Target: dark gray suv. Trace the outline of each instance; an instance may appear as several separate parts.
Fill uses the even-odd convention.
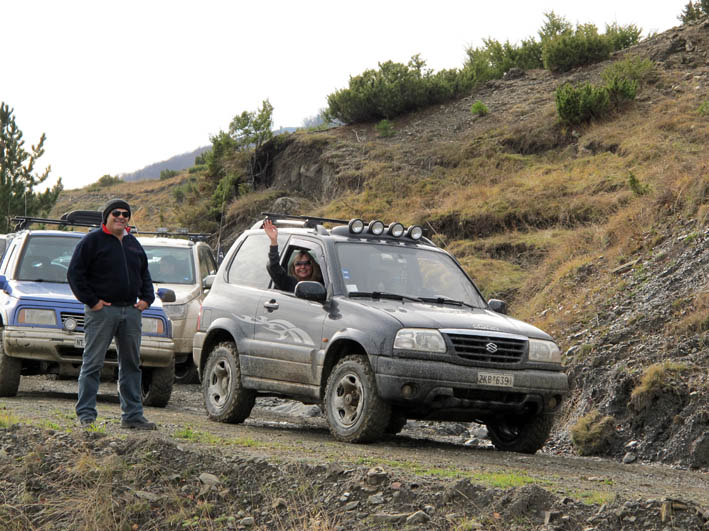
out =
[[[533,454],[546,443],[556,410],[569,389],[567,377],[562,371],[560,350],[549,335],[533,326],[505,315],[505,304],[497,299],[486,302],[454,257],[422,236],[422,228],[392,223],[335,220],[266,214],[278,227],[280,259],[284,268],[305,250],[322,270],[323,282],[304,281],[297,284],[293,293],[276,290],[266,267],[270,242],[259,221],[235,241],[222,263],[203,302],[192,354],[201,375],[206,411],[212,420],[237,423],[248,418],[257,395],[281,396],[322,405],[333,437],[345,442],[369,442],[400,431],[408,419],[475,421],[486,425],[493,444],[499,449]]]

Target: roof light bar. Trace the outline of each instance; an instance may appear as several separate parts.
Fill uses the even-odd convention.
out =
[[[385,226],[383,222],[379,220],[375,220],[369,223],[368,231],[370,234],[377,235],[381,235],[384,231]]]
[[[390,224],[387,230],[387,234],[394,237],[399,238],[404,234],[405,228],[402,223],[396,222],[391,224]]]
[[[348,226],[349,232],[355,234],[359,234],[363,232],[364,228],[364,221],[358,218],[354,218],[349,221]]]
[[[422,238],[423,234],[423,229],[419,226],[415,225],[411,225],[406,231],[406,237],[410,238],[414,240],[418,240]]]

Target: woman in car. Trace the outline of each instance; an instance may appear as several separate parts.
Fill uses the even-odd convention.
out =
[[[277,229],[270,219],[265,219],[263,226],[264,230],[272,243],[269,248],[267,269],[277,289],[285,291],[293,292],[297,283],[301,281],[312,281],[323,282],[321,271],[319,265],[308,252],[304,251],[296,253],[295,259],[291,261],[287,272],[279,262],[278,244],[277,239],[278,233]]]

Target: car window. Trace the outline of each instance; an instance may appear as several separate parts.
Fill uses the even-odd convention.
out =
[[[474,286],[454,261],[448,255],[418,247],[409,247],[386,245],[350,243],[342,242],[336,246],[343,281],[348,293],[357,292],[385,292],[417,298],[422,297],[442,297],[461,301],[475,306],[484,307],[484,302]]]
[[[158,283],[185,284],[195,284],[195,270],[192,249],[187,247],[154,246],[146,245],[143,247],[148,258],[148,266],[152,281]]]
[[[294,239],[285,251],[282,264],[284,268],[290,276],[295,276],[294,269],[294,261],[305,251],[310,257],[314,270],[314,279],[326,285],[326,270],[323,251],[321,247],[310,242],[298,239]]]
[[[270,241],[264,232],[264,234],[255,234],[246,238],[240,246],[235,256],[229,265],[227,273],[227,283],[242,285],[264,289],[267,288],[270,281],[270,276],[267,271],[266,266],[268,259],[268,253]]]
[[[200,270],[200,276],[202,280],[209,275],[216,274],[217,268],[215,261],[211,252],[208,247],[204,246],[199,246],[198,251]]]
[[[7,275],[7,271],[13,255],[18,247],[18,244],[14,244],[10,241],[10,246],[3,257],[2,265],[2,269],[0,269],[0,274]]]
[[[17,280],[67,283],[67,271],[74,249],[80,240],[79,238],[50,235],[33,235],[28,238],[18,265]]]

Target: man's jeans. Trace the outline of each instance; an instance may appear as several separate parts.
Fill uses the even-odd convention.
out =
[[[96,402],[101,372],[107,351],[114,336],[118,352],[120,402],[123,420],[133,420],[142,417],[143,413],[141,390],[140,348],[142,324],[142,312],[133,306],[104,306],[101,310],[93,311],[85,305],[85,345],[82,364],[78,381],[78,400],[76,406],[76,413],[79,419],[93,421],[97,418]]]

